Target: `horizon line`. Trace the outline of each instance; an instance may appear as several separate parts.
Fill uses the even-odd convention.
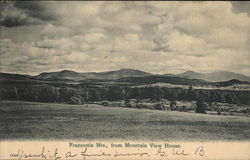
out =
[[[191,70],[187,70],[179,73],[156,73],[142,70],[134,68],[121,68],[119,69],[114,70],[98,71],[77,71],[69,69],[65,69],[52,71],[46,72],[41,72],[34,74],[21,73],[15,72],[10,72],[0,71],[0,73],[14,74],[27,75],[31,76],[35,76],[39,75],[43,73],[50,73],[66,71],[70,71],[78,73],[98,73],[109,72],[123,70],[135,70],[139,71],[144,72],[155,75],[163,75],[170,74],[175,75],[182,74],[186,72],[192,72],[200,74],[208,74],[216,72],[226,72],[240,74],[245,76],[250,77],[250,75],[242,74],[244,73],[235,72],[224,70],[220,70],[209,72],[203,73],[205,72],[199,72]]]

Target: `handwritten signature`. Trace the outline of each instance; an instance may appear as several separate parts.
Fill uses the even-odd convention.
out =
[[[203,146],[200,146],[195,149],[193,153],[189,153],[183,149],[165,149],[159,148],[154,151],[149,153],[140,151],[127,153],[127,152],[122,153],[117,151],[110,152],[106,152],[102,151],[98,153],[92,153],[89,152],[89,148],[85,148],[79,153],[74,153],[70,151],[66,151],[65,153],[59,153],[58,149],[56,147],[52,152],[44,147],[42,147],[42,149],[40,153],[36,154],[30,153],[26,153],[21,149],[19,149],[17,154],[18,160],[33,159],[37,159],[42,160],[40,159],[49,160],[72,159],[78,159],[80,158],[84,160],[87,157],[130,157],[134,156],[143,157],[158,156],[162,157],[173,156],[187,156],[196,155],[200,157],[205,157],[205,150]]]

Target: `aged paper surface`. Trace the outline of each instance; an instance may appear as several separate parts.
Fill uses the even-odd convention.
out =
[[[245,159],[249,159],[249,143],[245,142],[172,142],[154,142],[140,141],[136,142],[120,141],[112,141],[108,142],[100,141],[33,141],[23,141],[21,142],[16,141],[12,142],[1,142],[1,159],[53,159],[73,159],[77,160],[88,159],[155,159],[159,160],[168,159],[228,159],[238,159],[240,160]],[[143,144],[148,146],[146,148],[136,147],[126,147],[127,143],[134,144]],[[180,148],[167,148],[167,145],[175,144],[180,145]],[[121,144],[123,147],[112,147],[112,144]],[[154,147],[149,145],[153,143],[162,147]],[[81,144],[81,147],[73,147],[72,145]],[[90,147],[90,145],[91,144],[94,146]],[[86,147],[88,143],[88,147]]]
[[[0,160],[63,160],[112,159],[116,160],[127,159],[149,159],[153,160],[182,159],[212,160],[216,159],[233,160],[250,160],[250,48],[249,44],[250,26],[250,2],[202,2],[114,1],[46,1],[14,2],[1,1],[0,37]]]

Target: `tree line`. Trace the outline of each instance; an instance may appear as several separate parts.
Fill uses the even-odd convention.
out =
[[[57,102],[68,103],[76,101],[80,103],[88,103],[96,101],[102,101],[106,100],[111,101],[115,101],[133,99],[150,99],[157,100],[166,99],[172,101],[182,100],[186,101],[190,101],[202,99],[206,102],[216,102],[237,104],[239,105],[246,104],[250,104],[250,91],[217,90],[193,89],[191,85],[188,89],[178,88],[156,87],[141,87],[119,86],[114,85],[110,86],[102,86],[80,85],[72,86],[74,85],[57,86],[45,84],[39,85],[29,85],[9,85],[1,86],[0,91],[0,100],[22,100],[26,101],[49,102]]]

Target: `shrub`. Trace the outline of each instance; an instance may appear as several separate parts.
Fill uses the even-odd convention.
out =
[[[164,108],[162,104],[160,103],[156,103],[158,104],[155,104],[154,108],[158,110],[164,110]]]
[[[102,100],[101,105],[105,106],[109,106],[109,102],[107,101],[103,101]]]
[[[125,97],[124,104],[126,105],[130,103],[130,99],[126,98]]]
[[[81,99],[77,97],[73,96],[74,97],[71,97],[68,103],[70,104],[81,105],[82,103]]]
[[[143,108],[143,105],[142,104],[138,104],[137,102],[136,108]]]
[[[244,108],[243,110],[242,108],[240,112],[245,114],[249,114],[250,113],[250,109],[248,108]]]
[[[133,105],[130,103],[126,103],[126,107],[131,108],[133,108]]]
[[[183,106],[185,105],[181,106],[181,107],[180,111],[187,112],[188,108],[187,110],[187,106]]]
[[[171,101],[170,104],[170,110],[175,110],[176,104],[177,104],[176,101]]]
[[[234,115],[232,111],[229,111],[229,115]]]
[[[217,115],[221,115],[221,111],[219,110],[217,110]]]
[[[136,103],[136,108],[140,108],[149,109],[155,109],[155,108],[154,104],[150,103],[138,103],[137,105]]]

